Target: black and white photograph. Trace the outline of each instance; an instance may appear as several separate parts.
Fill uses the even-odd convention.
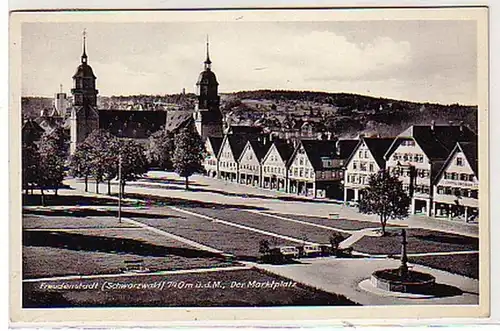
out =
[[[375,10],[368,13],[354,10],[283,11],[143,12],[124,20],[119,12],[93,13],[77,12],[13,14],[17,41],[10,56],[17,60],[11,88],[16,90],[15,150],[19,202],[13,206],[15,250],[11,274],[19,283],[19,309],[24,312],[59,309],[71,314],[72,308],[330,308],[330,315],[345,307],[356,314],[370,307],[406,308],[405,317],[418,317],[418,309],[427,307],[430,314],[457,315],[460,308],[466,317],[483,317],[488,312],[488,261],[487,66],[487,8],[445,10],[431,9],[398,12]]]

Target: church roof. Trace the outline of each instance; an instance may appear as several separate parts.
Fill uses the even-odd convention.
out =
[[[159,111],[135,111],[113,110],[99,110],[99,128],[107,130],[113,135],[122,138],[147,139],[153,133],[164,127],[166,119],[166,113]]]
[[[165,129],[170,132],[178,129],[184,126],[188,121],[192,119],[192,111],[186,110],[173,110],[171,111],[167,111],[166,114]]]
[[[209,69],[203,70],[200,74],[197,82],[196,85],[219,85],[217,81],[215,73],[211,70]]]
[[[96,77],[94,74],[92,69],[91,66],[86,63],[81,63],[77,68],[77,69],[74,75],[73,74],[73,79],[76,78],[78,78],[91,77],[95,79]]]

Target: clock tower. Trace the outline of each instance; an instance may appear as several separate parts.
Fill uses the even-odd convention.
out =
[[[218,94],[218,83],[215,75],[211,67],[212,63],[209,56],[209,44],[207,36],[206,51],[206,59],[204,63],[204,70],[200,74],[196,86],[198,101],[193,115],[196,128],[203,141],[209,136],[222,137],[222,115],[220,109],[220,97]]]
[[[98,129],[99,123],[99,118],[97,106],[97,99],[98,91],[96,88],[96,78],[90,65],[88,65],[88,58],[86,52],[86,33],[84,30],[83,35],[83,52],[81,56],[81,62],[73,76],[73,87],[71,90],[73,97],[73,104],[70,121],[71,124],[70,131],[71,138],[70,149],[72,155],[76,149],[77,144],[81,143],[94,130]]]

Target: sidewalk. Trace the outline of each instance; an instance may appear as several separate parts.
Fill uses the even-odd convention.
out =
[[[465,304],[479,304],[479,282],[473,279],[418,265],[413,265],[413,270],[430,273],[436,277],[437,284],[445,284],[459,289],[464,293],[456,295],[419,299],[400,298],[391,296],[381,296],[361,289],[359,285],[362,281],[369,279],[371,274],[376,270],[399,267],[400,261],[389,259],[348,259],[321,258],[317,259],[311,259],[302,264],[275,266],[277,265],[256,265],[261,269],[328,292],[343,294],[350,299],[363,305],[404,305],[425,304],[429,305],[450,304],[456,305]]]

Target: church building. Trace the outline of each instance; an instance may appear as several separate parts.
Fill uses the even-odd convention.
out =
[[[73,76],[73,87],[71,91],[73,98],[73,104],[70,117],[70,153],[74,153],[78,144],[84,141],[88,135],[97,129],[104,129],[116,136],[123,139],[132,139],[146,144],[150,134],[162,129],[176,133],[180,128],[189,127],[198,132],[203,141],[208,137],[223,137],[223,119],[220,109],[220,98],[218,94],[218,83],[215,75],[211,68],[211,61],[209,57],[209,45],[207,40],[207,52],[203,70],[200,74],[196,84],[198,101],[194,109],[188,109],[161,111],[128,110],[98,109],[97,100],[96,77],[91,67],[88,63],[88,57],[86,53],[86,37],[84,33],[83,40],[83,52],[81,58],[81,62]]]
[[[205,141],[208,136],[217,137],[223,137],[223,117],[220,108],[220,97],[218,94],[218,84],[215,73],[211,69],[211,61],[209,55],[209,44],[207,39],[207,50],[206,59],[204,63],[204,70],[200,74],[196,85],[197,89],[198,101],[193,115],[196,128],[203,141]]]

